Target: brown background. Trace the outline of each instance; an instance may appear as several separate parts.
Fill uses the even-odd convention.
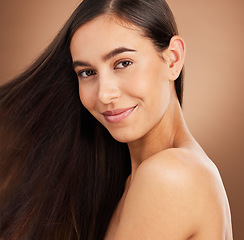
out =
[[[174,13],[181,33],[187,45],[187,52],[185,77],[184,114],[189,127],[195,137],[218,167],[221,173],[229,199],[232,212],[233,228],[235,240],[244,240],[244,178],[243,174],[244,166],[244,109],[243,105],[244,75],[244,27],[244,0],[167,0]],[[40,1],[26,0],[0,0],[0,83],[4,83],[24,69],[49,43],[80,1],[76,0],[44,0]]]

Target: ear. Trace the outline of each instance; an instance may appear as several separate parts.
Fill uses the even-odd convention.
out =
[[[171,38],[170,43],[163,55],[164,59],[166,59],[168,65],[169,73],[169,80],[173,80],[172,81],[176,80],[179,76],[184,64],[185,56],[185,44],[182,38],[176,35]]]

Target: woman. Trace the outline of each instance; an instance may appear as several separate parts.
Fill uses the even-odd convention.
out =
[[[181,110],[182,94],[182,70],[185,54],[185,45],[183,40],[179,37],[173,16],[166,2],[162,0],[145,1],[141,0],[84,0],[72,15],[53,42],[37,61],[19,77],[1,88],[0,96],[1,142],[0,239],[113,239],[117,240],[140,239],[211,239],[215,240],[232,239],[231,220],[227,197],[217,169],[191,135],[184,121]]]

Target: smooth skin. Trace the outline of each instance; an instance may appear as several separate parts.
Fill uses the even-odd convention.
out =
[[[74,64],[74,69],[77,74],[79,83],[79,92],[81,101],[94,117],[104,125],[116,140],[128,143],[131,158],[132,172],[126,183],[125,191],[110,222],[106,235],[105,240],[188,240],[232,240],[231,217],[228,201],[222,181],[217,168],[204,152],[189,132],[184,120],[174,88],[174,81],[179,75],[183,66],[185,55],[185,43],[178,35],[173,37],[168,48],[161,52],[157,51],[151,41],[143,35],[141,30],[112,16],[103,15],[80,27],[73,36],[70,47],[72,57]],[[103,113],[107,111],[113,112],[119,109],[130,109],[129,114],[113,123],[114,115],[111,122]]]

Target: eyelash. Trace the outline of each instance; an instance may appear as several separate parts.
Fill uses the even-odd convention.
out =
[[[120,61],[117,63],[116,61],[114,69],[121,69],[126,68],[131,65],[133,64],[133,62],[129,60],[122,60],[124,61]],[[124,63],[128,63],[128,65],[120,68],[118,68],[116,67],[120,64],[123,64]]]
[[[96,75],[96,72],[92,70],[83,70],[79,72],[78,71],[78,75],[77,73],[78,77],[84,78],[87,78],[91,76],[92,75]],[[83,73],[89,73],[87,72],[92,72],[92,74],[88,76],[82,76]]]
[[[115,63],[115,65],[114,69],[122,69],[126,68],[131,65],[133,64],[133,62],[129,60],[125,60],[121,61],[117,62],[119,63]],[[80,71],[77,73],[78,77],[84,78],[88,78],[89,77],[98,74],[94,71],[89,69],[88,70],[84,70]],[[126,66],[121,67],[117,67],[121,64],[123,64],[126,63]],[[83,74],[86,73],[86,75],[88,74],[88,76],[84,76],[81,75]]]

